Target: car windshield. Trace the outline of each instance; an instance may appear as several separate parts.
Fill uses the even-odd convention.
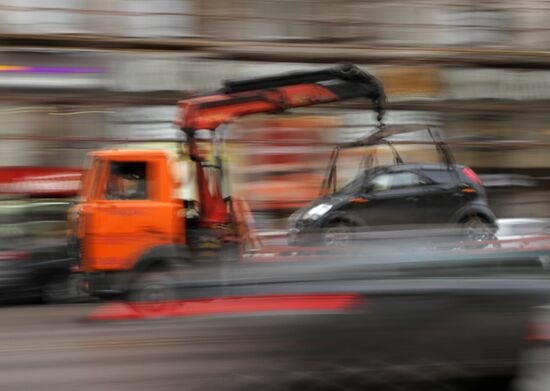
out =
[[[337,194],[353,194],[361,191],[362,187],[364,186],[367,175],[366,173],[362,173],[348,182],[338,191],[337,190]]]

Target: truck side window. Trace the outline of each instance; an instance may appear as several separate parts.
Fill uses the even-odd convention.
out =
[[[147,166],[145,162],[111,162],[111,164],[105,198],[111,200],[142,200],[147,199],[147,181],[146,170]]]

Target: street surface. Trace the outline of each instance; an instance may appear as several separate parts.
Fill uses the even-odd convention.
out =
[[[240,316],[213,316],[206,318],[180,318],[121,321],[90,321],[88,316],[96,312],[102,303],[51,305],[24,305],[0,307],[0,390],[110,391],[173,390],[260,390],[264,391],[322,390],[302,381],[310,381],[314,375],[301,368],[307,368],[306,362],[312,363],[327,357],[326,350],[318,350],[321,344],[337,356],[351,346],[351,341],[325,332],[338,324],[356,336],[361,334],[373,336],[363,352],[376,351],[373,363],[393,366],[384,377],[375,365],[366,376],[379,382],[372,388],[350,387],[353,383],[337,388],[342,390],[371,389],[414,389],[406,387],[393,387],[394,377],[387,375],[396,370],[405,371],[412,370],[421,378],[441,370],[453,370],[453,367],[437,366],[437,362],[409,368],[399,368],[383,357],[384,349],[404,347],[403,353],[418,352],[418,345],[434,351],[439,343],[447,343],[451,350],[454,342],[446,339],[455,328],[457,319],[470,320],[482,317],[484,307],[466,308],[467,313],[440,313],[432,311],[432,307],[413,299],[411,305],[420,305],[432,326],[418,329],[419,342],[408,338],[408,332],[419,325],[418,311],[383,316],[388,332],[375,327],[343,327],[358,324],[352,314],[333,325],[323,314],[312,315],[266,314]],[[528,369],[520,391],[546,390],[549,356],[546,349],[535,358],[544,369],[534,374]],[[495,323],[505,322],[509,313],[497,311]],[[428,381],[430,387],[417,388],[424,390],[441,390],[440,383]],[[403,316],[412,318],[402,334],[396,332],[404,323]],[[335,360],[352,376],[357,373],[348,370],[348,363]],[[461,340],[470,341],[469,334],[457,334]],[[435,301],[438,310],[442,302]],[[480,342],[487,342],[488,338],[482,338]],[[367,367],[360,367],[363,373]]]
[[[198,320],[182,319],[128,322],[94,322],[86,320],[86,316],[99,304],[75,304],[52,306],[13,306],[1,308],[0,345],[0,390],[6,391],[15,390],[95,391],[102,390],[174,390],[217,389],[227,379],[234,379],[241,364],[249,367],[262,366],[265,361],[253,354],[247,354],[247,342],[255,338],[246,335],[246,326],[242,324],[238,326],[240,336],[227,336],[219,322],[206,325]]]

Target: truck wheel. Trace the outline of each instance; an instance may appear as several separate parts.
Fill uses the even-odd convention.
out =
[[[133,283],[129,293],[128,302],[138,311],[144,313],[161,315],[172,311],[177,305],[176,279],[169,269],[158,270],[140,272]]]

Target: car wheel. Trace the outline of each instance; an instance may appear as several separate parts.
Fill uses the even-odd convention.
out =
[[[50,304],[61,303],[67,300],[70,296],[69,281],[68,276],[64,275],[57,275],[49,278],[42,283],[40,293],[40,299],[42,303],[46,304]]]
[[[169,268],[165,269],[159,269],[141,272],[135,279],[130,289],[128,297],[128,302],[136,311],[153,315],[161,315],[168,314],[177,306],[176,278]]]
[[[464,230],[465,240],[471,242],[483,242],[495,240],[497,239],[494,233],[494,229],[490,223],[485,219],[477,215],[469,217],[463,224]]]
[[[346,246],[352,244],[352,226],[343,222],[339,222],[330,225],[325,229],[323,237],[323,244],[327,246]]]

